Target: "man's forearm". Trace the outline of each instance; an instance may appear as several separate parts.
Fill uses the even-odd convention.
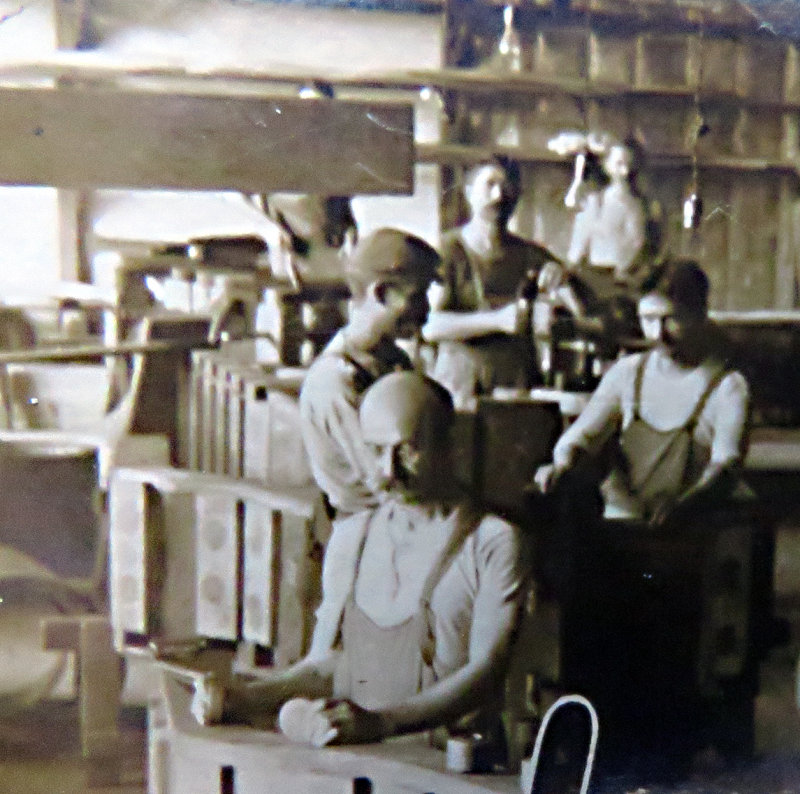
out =
[[[431,312],[428,321],[422,331],[424,339],[429,342],[452,341],[459,341],[500,332],[509,333],[508,328],[502,325],[500,315],[494,309],[485,311],[463,312],[437,311]]]
[[[734,473],[737,467],[733,461],[725,463],[709,463],[704,469],[696,482],[680,495],[676,503],[682,507],[688,506],[695,501],[715,493],[723,494],[728,490],[734,479]]]
[[[224,714],[227,719],[234,721],[245,721],[254,716],[275,713],[282,704],[291,698],[300,696],[311,699],[329,697],[332,693],[333,672],[337,655],[332,653],[325,659],[311,663],[303,660],[287,668],[272,671],[260,677],[244,680],[236,680],[225,694]]]
[[[505,667],[505,654],[496,654],[488,659],[478,662],[472,662],[434,685],[398,704],[386,707],[377,712],[384,726],[384,736],[396,735],[424,730],[446,724],[471,711],[493,701]]]

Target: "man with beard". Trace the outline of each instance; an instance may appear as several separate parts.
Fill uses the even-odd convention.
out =
[[[209,679],[197,682],[192,710],[199,721],[256,721],[282,707],[278,724],[289,738],[318,745],[379,741],[390,736],[452,724],[464,715],[483,712],[483,721],[470,723],[473,730],[487,731],[502,707],[504,676],[523,589],[518,531],[504,520],[483,513],[462,498],[454,482],[450,434],[454,419],[453,404],[445,388],[413,372],[403,372],[385,375],[365,393],[359,413],[362,436],[378,459],[380,505],[339,521],[326,551],[323,572],[324,601],[317,613],[316,637],[341,635],[341,649],[334,650],[329,643],[313,644],[308,656],[295,665],[248,680],[233,680],[225,691]]]
[[[495,386],[530,388],[537,380],[536,357],[529,330],[528,305],[518,299],[523,285],[529,284],[530,298],[535,297],[536,282],[543,265],[554,258],[547,250],[508,231],[507,226],[520,195],[520,175],[517,165],[501,159],[478,163],[466,176],[465,195],[470,208],[470,221],[445,234],[442,243],[441,284],[434,285],[430,292],[431,314],[423,330],[424,338],[437,346],[436,360],[431,374],[451,391],[458,407],[469,404],[475,395],[490,393]]]
[[[637,308],[643,333],[652,346],[648,351],[623,357],[609,369],[576,422],[559,439],[553,453],[553,462],[539,469],[534,479],[544,493],[552,489],[561,477],[578,463],[582,453],[591,452],[616,434],[619,452],[602,487],[605,518],[642,518],[658,525],[693,507],[728,483],[744,457],[749,396],[747,383],[740,373],[726,369],[720,333],[707,318],[708,278],[695,262],[683,261],[665,265],[653,275]]]
[[[398,369],[411,369],[409,358],[394,342],[399,338],[410,338],[419,332],[427,317],[429,307],[426,292],[436,275],[439,259],[434,249],[418,237],[393,229],[380,229],[359,242],[345,266],[345,274],[351,293],[350,318],[309,368],[300,395],[301,426],[314,477],[338,518],[376,504],[375,485],[378,479],[375,457],[363,442],[357,414],[361,395],[379,376]]]

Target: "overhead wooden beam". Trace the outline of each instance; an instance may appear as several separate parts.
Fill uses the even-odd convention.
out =
[[[47,185],[79,189],[103,187],[149,187],[199,189],[231,189],[254,193],[281,190],[334,195],[367,194],[410,194],[413,190],[413,109],[410,103],[199,95],[137,91],[124,88],[63,86],[55,88],[0,88],[0,182],[8,184]]]

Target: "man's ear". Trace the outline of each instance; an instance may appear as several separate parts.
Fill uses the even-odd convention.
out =
[[[385,304],[389,288],[389,286],[386,282],[380,281],[375,281],[370,283],[368,289],[368,293],[373,299],[382,304]]]

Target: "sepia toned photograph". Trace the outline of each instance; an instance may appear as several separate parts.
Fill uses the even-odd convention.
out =
[[[35,0],[0,2],[0,794],[800,794],[800,0]]]

